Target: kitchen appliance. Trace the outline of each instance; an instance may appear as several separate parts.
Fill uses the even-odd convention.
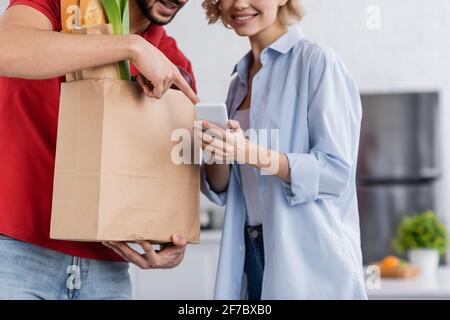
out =
[[[391,243],[395,237],[398,225],[403,217],[408,214],[418,213],[424,210],[436,210],[436,182],[440,176],[438,138],[439,95],[435,92],[423,93],[377,94],[362,95],[363,115],[357,173],[357,187],[359,207],[363,258],[365,265],[377,261],[390,254],[395,254]]]

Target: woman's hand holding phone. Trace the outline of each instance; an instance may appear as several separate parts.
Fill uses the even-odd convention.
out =
[[[208,121],[202,121],[202,130],[199,130],[201,135],[200,138],[202,142],[202,148],[211,155],[209,161],[220,166],[213,165],[212,167],[225,167],[219,164],[228,164],[236,160],[240,164],[245,164],[250,165],[265,172],[266,175],[273,175],[278,177],[287,182],[290,182],[290,173],[289,162],[286,154],[265,148],[253,142],[246,138],[238,122],[233,120],[229,120],[227,130]],[[227,170],[227,174],[222,172],[219,174],[207,174],[210,179],[219,181],[211,184],[220,186],[219,190],[223,189],[225,179],[215,179],[214,176],[226,176],[230,173]]]
[[[202,148],[210,154],[212,159],[216,164],[226,163],[230,163],[230,161],[237,161],[241,163],[247,163],[248,153],[251,143],[245,136],[238,122],[233,120],[228,120],[227,130],[215,124],[205,120],[202,120],[202,132],[201,134]]]

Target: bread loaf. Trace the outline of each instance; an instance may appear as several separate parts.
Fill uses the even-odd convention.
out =
[[[62,31],[70,34],[75,26],[80,26],[80,0],[61,0],[61,19]]]
[[[80,6],[81,26],[98,25],[107,23],[106,14],[105,14],[101,0],[80,0]]]
[[[81,70],[77,75],[77,80],[92,79],[115,79],[120,80],[120,72],[119,68],[118,63],[111,64],[85,69]],[[73,34],[95,35],[113,35],[112,26],[109,24],[103,24],[101,25],[95,25],[89,26],[89,25],[79,28],[74,29]]]

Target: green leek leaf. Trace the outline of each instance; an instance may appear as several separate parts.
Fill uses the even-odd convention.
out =
[[[122,33],[122,21],[120,8],[118,6],[116,0],[102,0],[102,3],[105,10],[105,12],[108,18],[109,23],[111,23],[113,27],[113,33],[117,35],[121,35]]]
[[[113,28],[113,33],[116,35],[124,35],[129,34],[129,9],[128,0],[102,0],[103,7],[108,18],[109,23],[111,23]],[[129,61],[120,61],[119,64],[120,76],[122,80],[130,80],[131,75],[130,70],[130,66]]]
[[[130,30],[129,11],[129,1],[127,0],[122,0],[122,34],[126,35],[130,33],[129,28]],[[124,80],[128,80],[128,82],[131,78],[130,64],[128,60],[127,61],[123,61],[119,66],[119,68],[123,62],[124,66],[123,64],[123,70],[121,70],[121,79]]]
[[[125,6],[122,13],[122,34],[125,35],[129,34],[130,32],[130,24],[129,13],[129,9],[128,0],[124,0],[125,4]]]

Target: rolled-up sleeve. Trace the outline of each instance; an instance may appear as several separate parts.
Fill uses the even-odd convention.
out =
[[[205,164],[204,163],[201,167],[201,192],[211,201],[220,206],[224,206],[226,204],[226,200],[228,188],[223,192],[222,193],[218,193],[214,191],[211,187],[210,183],[208,182]]]
[[[359,132],[361,117],[361,105],[358,90],[347,70],[333,55],[323,55],[319,61],[315,71],[311,73],[310,82],[310,94],[308,100],[308,124],[310,147],[309,153],[287,153],[290,171],[290,183],[283,182],[284,193],[291,206],[322,199],[339,197],[348,188],[354,163],[354,159],[358,148]]]
[[[54,31],[61,31],[60,5],[60,1],[50,0],[10,0],[10,5],[9,3],[8,9],[14,6],[19,5],[23,5],[28,6],[38,11],[43,14],[48,18],[52,25]]]

